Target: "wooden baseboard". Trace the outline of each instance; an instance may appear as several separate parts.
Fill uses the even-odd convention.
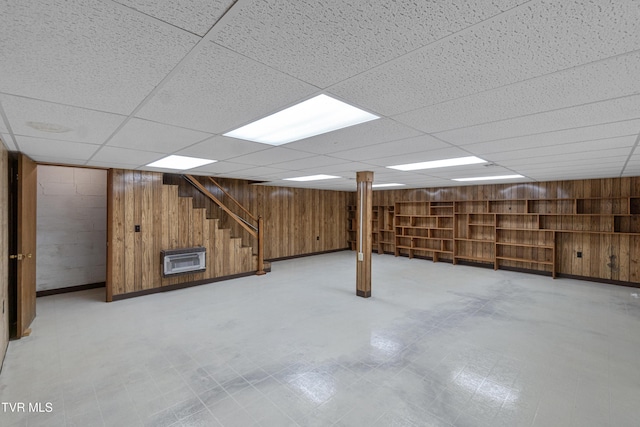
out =
[[[112,296],[112,301],[117,301],[142,296],[188,288],[222,281],[238,278],[256,275],[256,271],[252,271],[250,272],[242,273],[220,277],[189,282],[166,286],[123,294],[115,295]],[[265,268],[265,272],[270,272],[272,268]]]
[[[339,252],[352,250],[348,247],[344,248],[336,249],[318,252],[309,253],[283,257],[267,259],[264,261],[268,261],[270,262],[287,260],[305,257],[318,255]]]
[[[611,279],[593,278],[593,277],[573,275],[561,273],[557,273],[555,277],[562,278],[589,281],[594,282],[608,284],[623,286],[627,287],[640,288],[640,283],[623,281],[615,280]]]
[[[44,290],[36,292],[36,297],[40,297],[60,294],[81,291],[92,289],[105,287],[105,282],[98,282],[96,283],[67,287],[55,289]]]

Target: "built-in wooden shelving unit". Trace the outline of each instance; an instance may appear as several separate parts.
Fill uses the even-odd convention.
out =
[[[444,201],[397,201],[394,206],[375,206],[373,214],[374,249],[381,253],[392,253],[397,256],[426,257],[434,261],[447,260],[456,264],[461,261],[491,266],[495,269],[508,268],[535,270],[556,277],[560,255],[558,242],[572,239],[571,234],[581,233],[588,239],[616,236],[636,239],[640,238],[640,197],[594,197],[590,198],[556,198]],[[350,218],[355,217],[355,207],[349,207]],[[350,236],[355,227],[354,220],[350,219]],[[574,255],[564,253],[565,258]]]
[[[454,202],[396,202],[395,207],[395,255],[406,255],[412,258],[416,255],[431,257],[435,263],[441,257],[452,260],[454,251]]]
[[[393,254],[395,250],[394,212],[394,206],[372,206],[372,249],[380,254],[387,253]],[[356,250],[357,216],[356,218],[357,207],[349,204],[348,209],[347,224],[348,243],[351,250]]]

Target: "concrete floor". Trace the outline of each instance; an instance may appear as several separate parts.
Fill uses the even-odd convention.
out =
[[[355,253],[343,252],[273,263],[273,273],[106,304],[103,289],[39,298],[32,336],[10,343],[0,380],[0,401],[49,404],[52,412],[26,413],[0,409],[1,426],[331,426],[638,426],[640,418],[640,289],[439,263],[373,255],[373,298],[363,299],[355,296]]]

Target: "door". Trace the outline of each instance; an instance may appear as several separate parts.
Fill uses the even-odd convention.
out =
[[[29,327],[36,315],[36,233],[37,171],[35,162],[23,154],[17,154],[11,161],[10,169],[11,173],[10,190],[10,212],[9,217],[10,241],[10,285],[11,309],[14,313],[10,313],[12,337],[17,338],[29,335],[30,331]]]

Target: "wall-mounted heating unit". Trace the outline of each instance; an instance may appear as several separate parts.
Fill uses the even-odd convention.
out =
[[[163,270],[163,276],[169,276],[177,274],[199,272],[206,270],[206,248],[202,247],[191,248],[168,250],[161,251]]]

